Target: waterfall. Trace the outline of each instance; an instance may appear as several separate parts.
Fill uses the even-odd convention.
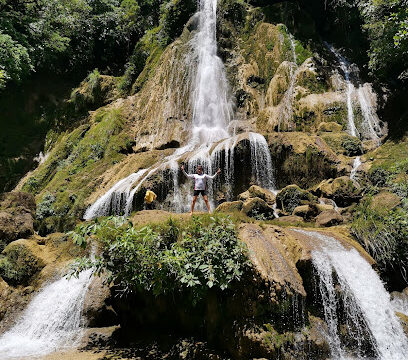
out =
[[[357,341],[359,346],[357,350],[359,358],[364,358],[360,347],[363,341],[362,334],[367,333],[376,354],[376,359],[387,360],[401,360],[405,358],[408,351],[408,341],[400,323],[394,312],[390,297],[378,275],[367,261],[354,248],[349,250],[344,247],[334,238],[320,233],[301,230],[295,230],[307,236],[317,244],[316,249],[312,251],[312,261],[319,277],[320,286],[323,302],[325,318],[328,325],[328,332],[327,336],[331,351],[334,359],[344,359],[347,351],[341,341],[338,327],[339,321],[337,313],[340,303],[339,296],[343,302],[347,320],[346,326],[350,336]],[[334,287],[335,281],[334,272],[341,290],[339,295]]]
[[[234,151],[237,141],[237,136],[230,136],[227,129],[233,115],[233,102],[229,93],[229,87],[223,62],[217,55],[216,25],[217,9],[217,0],[200,0],[198,12],[198,29],[190,41],[192,52],[191,56],[187,59],[186,65],[195,64],[193,74],[193,89],[191,98],[193,111],[191,127],[191,137],[186,145],[164,159],[160,163],[131,175],[127,178],[120,181],[90,207],[86,211],[84,218],[88,220],[98,216],[110,215],[109,213],[131,215],[134,195],[138,191],[145,180],[160,170],[169,169],[172,176],[172,183],[171,202],[175,205],[170,208],[175,211],[186,211],[191,201],[191,190],[185,197],[180,193],[178,179],[178,161],[182,158],[187,158],[186,171],[193,171],[198,164],[203,166],[205,172],[212,174],[220,167],[222,167],[227,198],[232,197],[234,181]],[[251,149],[251,164],[255,181],[261,186],[271,189],[275,188],[271,158],[266,141],[261,134],[251,133],[249,137]],[[208,193],[213,195],[213,184],[208,182]],[[210,202],[214,208],[213,200],[210,196]],[[292,46],[294,51],[293,37],[291,37]],[[220,166],[224,158],[224,166]],[[197,204],[199,210],[201,205]]]
[[[194,84],[193,97],[193,117],[192,142],[196,144],[209,144],[228,137],[227,127],[232,116],[232,102],[229,96],[228,85],[223,62],[217,55],[216,25],[217,9],[217,0],[199,0],[199,20],[198,31],[192,41],[194,55],[197,60],[197,66]]]
[[[85,220],[89,220],[96,217],[101,216],[107,216],[112,213],[116,215],[121,215],[125,207],[127,207],[131,194],[131,189],[145,173],[148,170],[144,169],[138,171],[119,181],[109,190],[102,196],[95,201],[86,211],[84,217]],[[131,199],[133,201],[133,195]]]
[[[267,143],[265,139],[261,134],[255,133],[249,133],[249,136],[251,151],[252,173],[254,177],[257,184],[267,189],[271,190],[275,190],[274,170],[273,167],[270,152]]]
[[[372,140],[376,141],[378,146],[380,145],[380,140],[381,130],[379,124],[379,119],[377,114],[372,104],[371,95],[369,91],[369,87],[367,85],[359,87],[357,94],[364,121],[362,124],[362,130],[364,135],[368,138]]]
[[[75,346],[80,339],[82,334],[81,329],[81,314],[86,293],[91,280],[91,269],[80,273],[79,278],[73,278],[69,280],[62,278],[46,286],[34,297],[25,310],[21,317],[14,326],[0,337],[0,352],[2,360],[25,357],[33,357],[48,354],[60,349]]]
[[[350,76],[352,72],[350,63],[331,45],[326,43],[326,45],[330,51],[334,54],[339,63],[340,67],[343,71],[347,88],[346,91],[346,98],[348,118],[348,128],[351,136],[359,136],[355,125],[354,118],[354,113],[352,103],[352,97],[354,90],[354,86],[350,80]]]
[[[352,170],[350,174],[350,179],[353,180],[355,179],[357,172],[362,163],[361,164],[361,160],[360,156],[357,156],[354,161],[353,164]]]

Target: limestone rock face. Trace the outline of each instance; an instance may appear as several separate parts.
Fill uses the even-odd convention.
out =
[[[239,229],[239,236],[241,240],[247,244],[249,250],[250,258],[259,274],[262,278],[275,286],[275,291],[280,291],[284,286],[288,287],[295,293],[305,296],[306,294],[302,284],[302,280],[296,269],[294,262],[287,254],[285,248],[281,242],[280,238],[282,234],[277,227],[269,227],[263,231],[259,226],[252,224],[243,224]]]
[[[251,198],[244,202],[241,211],[247,215],[247,216],[254,217],[258,215],[262,215],[266,217],[267,218],[273,218],[273,212],[274,214],[273,208],[266,203],[263,199],[256,197],[255,198]]]
[[[241,201],[234,201],[230,202],[225,202],[221,204],[217,207],[215,211],[218,212],[228,212],[241,211],[241,210],[243,206],[243,202]]]
[[[1,249],[1,243],[6,244],[19,238],[24,238],[34,233],[33,224],[36,207],[35,201],[33,195],[22,192],[12,192],[8,193],[0,194],[0,251]]]
[[[84,303],[83,313],[88,322],[88,327],[103,327],[115,325],[118,323],[117,314],[113,309],[109,302],[111,296],[112,296],[110,288],[108,285],[104,284],[104,278],[102,277],[94,277],[88,289]]]
[[[335,201],[337,205],[341,207],[345,207],[350,205],[360,200],[362,196],[362,190],[356,183],[352,181],[349,177],[344,176],[339,178],[326,180],[321,183],[311,191],[317,196],[331,199]]]
[[[316,224],[321,227],[328,227],[341,224],[342,223],[344,219],[343,218],[337,211],[333,210],[326,210],[319,214],[316,218]]]

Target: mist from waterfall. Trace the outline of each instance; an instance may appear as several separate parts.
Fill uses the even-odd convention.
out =
[[[312,252],[312,262],[319,278],[319,289],[321,294],[325,319],[328,329],[326,336],[334,359],[366,359],[363,349],[364,342],[369,341],[375,354],[375,359],[386,360],[404,360],[408,350],[408,340],[394,310],[390,297],[377,273],[373,269],[366,259],[362,257],[356,249],[346,249],[336,238],[316,232],[300,230],[294,230],[307,236],[315,243],[316,247]],[[340,325],[344,325],[350,337],[357,343],[356,349],[348,349],[345,345],[340,330]],[[345,320],[338,317],[340,307],[344,309]],[[339,289],[336,289],[336,281],[339,285]]]

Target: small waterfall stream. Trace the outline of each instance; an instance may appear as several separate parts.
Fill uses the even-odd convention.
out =
[[[388,360],[404,360],[408,351],[408,340],[397,317],[394,312],[390,297],[378,275],[367,261],[354,249],[349,250],[342,246],[339,241],[332,237],[315,232],[300,230],[295,230],[309,237],[317,246],[312,252],[312,258],[313,264],[319,277],[319,286],[323,302],[325,319],[328,326],[328,332],[327,337],[331,350],[334,359],[366,358],[362,352],[361,345],[363,341],[363,334],[368,334],[369,339],[376,354],[375,359]],[[341,340],[339,328],[340,320],[337,315],[340,304],[340,299],[344,305],[347,319],[346,326],[350,336],[357,341],[357,354],[348,354],[347,350]],[[339,283],[340,293],[335,287],[336,279]]]
[[[48,354],[61,349],[75,346],[80,339],[82,334],[81,327],[81,315],[86,293],[91,281],[91,270],[80,273],[79,278],[73,278],[69,280],[62,278],[47,285],[39,291],[31,301],[20,318],[14,326],[0,337],[0,357],[2,360],[19,358],[24,357],[34,357]]]

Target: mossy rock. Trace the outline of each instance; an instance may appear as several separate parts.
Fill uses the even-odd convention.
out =
[[[9,244],[2,253],[0,260],[0,276],[9,284],[13,286],[22,285],[28,285],[33,276],[39,272],[45,265],[41,259],[35,255],[30,245],[30,240],[18,240]]]
[[[221,204],[216,208],[215,212],[230,212],[241,211],[241,210],[243,206],[243,202],[241,201],[234,201],[232,202],[225,202]]]
[[[312,190],[314,194],[320,197],[323,197],[334,200],[337,205],[341,207],[346,207],[360,200],[362,196],[362,189],[352,180],[348,176],[345,176],[334,179],[325,180]]]
[[[326,210],[319,214],[316,218],[316,224],[321,227],[328,227],[338,225],[342,223],[344,219],[343,218],[337,211],[333,210]]]
[[[294,210],[295,208],[301,205],[308,204],[317,203],[317,198],[307,191],[302,189],[296,185],[289,185],[283,189],[277,194],[276,199],[277,207],[290,215]]]
[[[381,192],[374,196],[372,199],[370,206],[371,209],[378,212],[383,212],[383,211],[387,212],[392,210],[401,204],[401,198],[395,194],[388,191],[381,191]]]
[[[251,197],[257,197],[262,199],[268,203],[268,205],[272,205],[274,204],[276,200],[276,196],[269,190],[268,190],[256,185],[252,185],[248,190],[249,193]]]
[[[263,199],[256,197],[255,198],[251,198],[246,201],[243,205],[241,211],[248,216],[257,218],[258,217],[269,219],[274,217],[273,212],[274,214],[273,208],[266,203]]]
[[[297,206],[293,211],[292,215],[294,216],[298,216],[306,220],[310,220],[315,217],[318,213],[318,211],[316,207],[312,205],[299,205],[301,206]]]
[[[338,133],[342,131],[342,125],[339,124],[334,122],[321,122],[318,127],[318,131],[321,132]]]

